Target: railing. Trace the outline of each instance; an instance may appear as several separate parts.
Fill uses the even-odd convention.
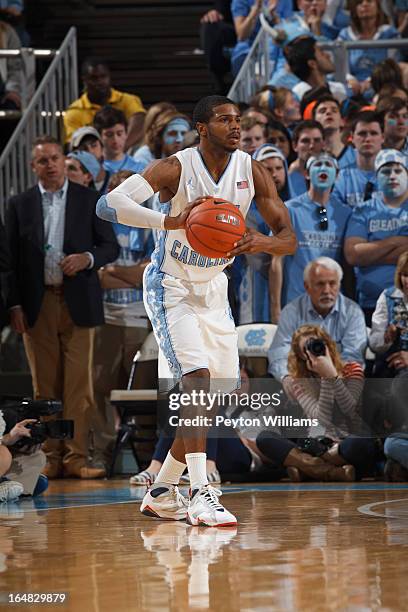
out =
[[[270,40],[273,30],[262,13],[260,17],[261,27],[248,55],[237,76],[228,94],[231,99],[238,102],[248,102],[257,91],[269,82],[275,63],[269,58]],[[408,39],[396,39],[394,40],[380,40],[348,41],[337,40],[317,43],[323,48],[331,51],[336,69],[334,75],[335,80],[346,83],[346,76],[349,71],[348,50],[353,49],[389,49],[408,48]]]
[[[24,112],[10,140],[3,151],[0,158],[0,215],[4,220],[4,215],[6,204],[10,196],[23,192],[34,183],[34,176],[31,169],[31,151],[34,140],[39,136],[45,134],[53,136],[62,141],[63,126],[62,122],[63,112],[78,95],[76,29],[71,27],[60,48],[55,55],[39,86]],[[40,50],[34,55],[51,55],[52,51]]]
[[[248,102],[255,93],[268,82],[274,67],[274,62],[271,60],[269,51],[270,45],[270,37],[268,33],[265,29],[261,28],[258,33],[252,45],[249,53],[239,71],[231,88],[228,93],[228,97],[237,102],[243,101]]]

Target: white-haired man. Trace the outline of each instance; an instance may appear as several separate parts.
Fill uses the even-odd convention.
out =
[[[302,325],[307,324],[319,325],[326,330],[337,344],[342,357],[346,361],[356,361],[364,365],[364,355],[367,344],[367,336],[364,315],[360,307],[352,300],[340,294],[340,286],[343,274],[341,266],[335,261],[328,257],[319,257],[307,265],[304,271],[304,284],[306,293],[296,298],[286,305],[281,314],[277,330],[268,353],[269,365],[269,372],[277,379],[282,381],[288,373],[287,360],[293,333]]]

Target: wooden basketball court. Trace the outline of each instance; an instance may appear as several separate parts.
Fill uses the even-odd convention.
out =
[[[126,480],[85,482],[67,481],[53,482],[45,496],[0,506],[0,609],[61,610],[76,612],[175,611],[206,610],[217,611],[322,610],[405,610],[407,605],[408,485],[365,482],[350,485],[309,483],[302,484],[238,485],[223,487],[225,504],[240,520],[238,528],[203,528],[145,518],[139,512],[139,500],[144,488],[128,488]],[[33,604],[29,594],[63,594],[67,595],[63,603]],[[9,603],[18,599],[26,593],[26,603]]]

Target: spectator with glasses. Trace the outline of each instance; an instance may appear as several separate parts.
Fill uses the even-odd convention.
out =
[[[309,184],[308,191],[286,202],[298,242],[298,248],[293,255],[286,257],[274,257],[271,266],[271,285],[276,288],[282,278],[281,302],[283,306],[300,295],[304,293],[303,272],[308,263],[320,256],[327,256],[340,263],[342,258],[342,249],[347,223],[351,213],[349,208],[332,196],[332,189],[338,174],[338,164],[336,159],[325,153],[316,156],[310,157],[306,163],[306,178]]]
[[[326,330],[336,344],[343,361],[353,361],[363,365],[365,351],[367,344],[367,332],[362,310],[355,302],[340,293],[340,286],[343,275],[343,270],[337,262],[328,257],[320,257],[308,263],[304,271],[304,284],[306,293],[294,299],[283,309],[280,316],[277,330],[268,352],[269,372],[273,377],[281,381],[285,388],[285,378],[288,374],[288,358],[293,334],[301,326],[306,324],[317,325]]]

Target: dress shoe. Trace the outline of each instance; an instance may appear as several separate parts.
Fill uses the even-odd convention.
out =
[[[85,466],[79,466],[77,467],[68,467],[64,468],[64,473],[65,477],[69,478],[92,479],[98,479],[106,477],[106,470],[103,468],[96,468]]]
[[[58,479],[63,477],[63,474],[62,465],[61,465],[54,463],[47,463],[42,470],[42,474],[48,478],[49,479]]]

